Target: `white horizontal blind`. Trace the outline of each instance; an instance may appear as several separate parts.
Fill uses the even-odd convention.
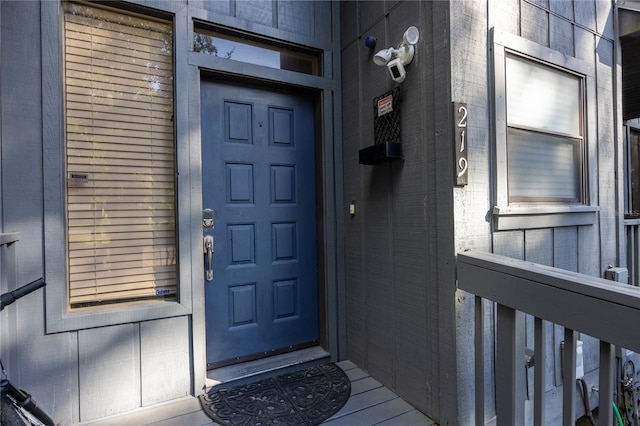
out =
[[[579,142],[573,139],[514,129],[508,129],[508,158],[509,190],[510,200],[515,202],[533,199],[552,202],[562,201],[567,202],[578,202],[580,190],[579,159]]]
[[[173,109],[173,48],[171,24],[115,11],[65,2],[65,47],[66,147],[69,295],[71,307],[157,297],[175,296],[177,276],[176,268],[175,185]]]
[[[554,202],[581,203],[582,183],[583,104],[582,89],[583,82],[581,77],[516,55],[506,55],[507,136],[508,186],[509,202]]]
[[[581,85],[581,80],[578,76],[513,55],[508,55],[506,59],[507,111],[508,124],[522,126],[575,136],[581,136],[582,132],[580,107],[581,101],[580,89]]]

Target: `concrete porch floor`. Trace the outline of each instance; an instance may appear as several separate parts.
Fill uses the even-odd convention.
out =
[[[351,397],[344,407],[335,415],[323,423],[328,426],[431,426],[435,423],[387,388],[371,377],[365,372],[350,361],[336,363],[347,373],[351,381]],[[101,426],[140,426],[144,425],[163,426],[218,426],[202,410],[197,398],[189,397],[147,408],[138,409],[130,413],[114,416],[98,421],[82,423],[82,425]]]

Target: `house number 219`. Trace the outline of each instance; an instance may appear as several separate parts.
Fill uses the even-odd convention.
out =
[[[467,137],[467,122],[468,112],[466,103],[453,102],[454,109],[455,125],[454,131],[455,143],[455,171],[456,185],[460,186],[467,185],[468,181]]]

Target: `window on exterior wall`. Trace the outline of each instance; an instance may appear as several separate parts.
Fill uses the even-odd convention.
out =
[[[69,2],[64,4],[64,50],[66,142],[65,161],[67,178],[66,199],[69,303],[72,308],[148,299],[176,297],[177,275],[175,188],[175,167],[172,24],[150,18],[118,11]]]
[[[589,67],[580,61],[518,37],[494,30],[494,89],[496,180],[494,217],[498,230],[594,224],[596,208],[590,207],[588,163],[589,153],[587,143],[589,109],[587,91],[593,83]]]
[[[196,22],[194,26],[194,39],[193,48],[195,52],[213,55],[221,58],[264,66],[272,68],[286,70],[313,75],[321,75],[320,53],[293,49],[292,46],[277,45],[235,36],[207,29]]]
[[[507,54],[506,61],[507,148],[507,186],[509,203],[534,203],[549,202],[582,203],[582,183],[583,131],[582,77],[514,54]]]
[[[627,139],[629,156],[628,165],[628,189],[628,204],[626,218],[640,218],[640,130],[633,128],[628,131]]]

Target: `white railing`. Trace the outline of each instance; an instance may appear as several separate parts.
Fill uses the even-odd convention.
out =
[[[600,340],[599,393],[602,402],[599,406],[599,424],[610,425],[614,423],[612,402],[614,398],[614,345],[640,353],[640,327],[634,326],[640,316],[640,288],[630,286],[586,275],[488,253],[470,252],[458,254],[457,268],[458,288],[475,295],[475,379],[476,425],[484,425],[484,371],[483,344],[484,316],[482,298],[496,303],[496,351],[495,368],[496,424],[509,426],[525,424],[525,355],[524,318],[526,313],[535,317],[535,324],[533,421],[536,426],[549,424],[545,418],[545,369],[537,366],[545,366],[546,321],[565,327],[563,365],[564,383],[576,383],[576,358],[577,332],[584,333]],[[575,406],[577,386],[562,386],[562,425],[575,425],[576,410]],[[621,328],[619,324],[631,324]]]

